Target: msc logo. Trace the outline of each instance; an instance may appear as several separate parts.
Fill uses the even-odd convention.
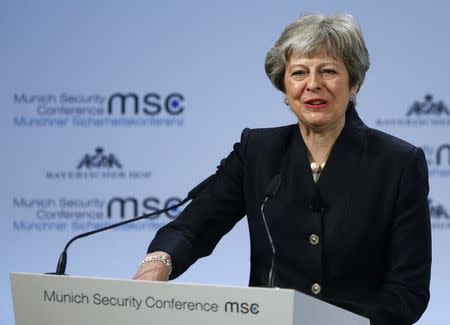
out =
[[[430,215],[431,219],[439,220],[442,219],[450,219],[450,215],[449,214],[446,210],[442,204],[433,204],[431,199],[428,200],[428,201],[430,209]]]
[[[225,303],[225,312],[236,313],[247,314],[249,313],[254,315],[259,314],[259,305],[255,303],[251,303],[241,302],[241,303],[234,301],[229,301]]]
[[[450,144],[442,144],[436,149],[430,146],[423,146],[422,148],[426,156],[427,162],[428,164],[432,166],[443,167],[450,167]]]
[[[148,197],[141,200],[141,201],[134,197],[113,197],[108,201],[106,214],[108,218],[118,216],[123,219],[129,217],[135,217],[162,209],[168,208],[181,202],[182,200],[177,197],[170,197],[165,200],[162,200],[156,197]],[[177,218],[181,210],[182,209],[172,209],[164,213],[167,217],[173,219]],[[161,216],[157,215],[148,219],[155,219]]]
[[[115,167],[121,169],[122,167],[121,163],[118,160],[113,154],[105,154],[102,146],[95,149],[95,153],[91,155],[86,153],[77,166],[77,169],[85,168],[90,169],[95,169],[106,168],[110,169]]]
[[[437,116],[446,115],[450,115],[450,111],[443,101],[439,101],[437,102],[433,101],[433,96],[430,94],[426,94],[423,102],[415,101],[411,106],[409,110],[405,116],[417,115],[415,116],[432,115],[439,115]]]
[[[157,93],[148,93],[142,96],[142,99],[137,93],[129,93],[125,94],[121,93],[113,93],[108,100],[108,114],[111,115],[118,111],[121,115],[130,114],[138,115],[143,114],[151,116],[155,116],[164,112],[172,116],[179,115],[184,111],[183,101],[184,103],[184,96],[179,93],[171,93],[164,97]]]
[[[450,144],[444,144],[439,147],[436,152],[436,165],[440,166],[442,162],[442,164],[448,164],[449,167],[450,165]]]

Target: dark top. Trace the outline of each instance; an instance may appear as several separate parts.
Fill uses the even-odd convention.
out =
[[[248,218],[251,246],[250,286],[266,286],[271,262],[271,250],[260,212],[264,192],[276,174],[281,175],[281,184],[275,195],[266,205],[265,212],[277,252],[275,264],[275,286],[296,289],[369,318],[372,324],[411,324],[418,320],[428,304],[431,261],[431,233],[427,195],[429,190],[426,160],[421,149],[394,137],[365,126],[354,110],[348,110],[345,125],[334,146],[316,185],[313,180],[306,148],[297,124],[275,128],[244,130],[241,139],[229,156],[221,161],[214,180],[191,202],[177,219],[160,229],[147,251],[165,251],[172,257],[174,269],[171,278],[177,277],[199,258],[210,254],[218,242],[245,214]],[[312,289],[313,284],[320,284],[320,293]],[[310,240],[311,235],[316,235],[315,240]]]

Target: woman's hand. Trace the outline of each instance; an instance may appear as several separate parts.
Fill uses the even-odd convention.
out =
[[[156,261],[150,261],[143,263],[136,273],[133,277],[134,280],[161,281],[168,281],[170,273],[169,267],[161,261],[154,260]],[[165,258],[170,260],[170,256],[164,252],[160,251],[158,252],[154,252],[147,254],[144,258],[155,256],[164,256]]]

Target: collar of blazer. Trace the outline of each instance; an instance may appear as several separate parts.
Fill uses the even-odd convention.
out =
[[[293,125],[291,135],[288,141],[286,153],[282,156],[280,167],[281,185],[272,203],[280,208],[287,205],[307,205],[320,198],[325,204],[329,201],[350,196],[352,188],[362,181],[364,176],[363,164],[366,148],[366,134],[367,128],[358,116],[355,109],[347,112],[345,125],[331,151],[326,164],[317,183],[315,185],[312,175],[310,164],[307,157],[306,147],[297,124]]]

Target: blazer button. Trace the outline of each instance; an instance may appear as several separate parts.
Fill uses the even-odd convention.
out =
[[[313,294],[318,295],[321,291],[321,286],[318,284],[316,283],[312,285],[311,290]]]
[[[319,236],[318,236],[315,234],[311,234],[309,238],[309,241],[311,245],[315,245],[319,244]]]

